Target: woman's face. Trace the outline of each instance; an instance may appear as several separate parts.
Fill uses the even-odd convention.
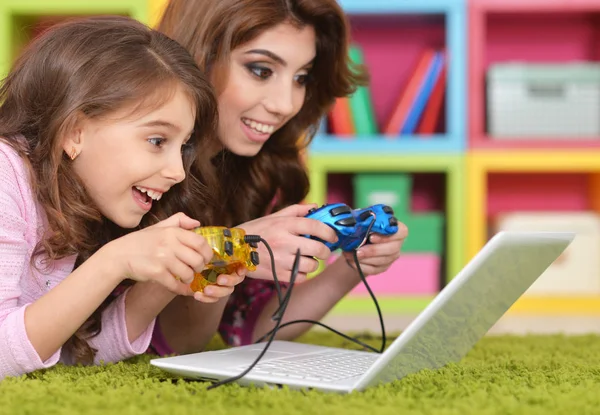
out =
[[[256,155],[272,134],[280,128],[300,111],[304,102],[309,71],[316,54],[316,39],[313,27],[307,26],[299,29],[288,23],[282,23],[264,32],[253,40],[233,50],[227,70],[226,82],[219,94],[219,135],[222,145],[237,155],[250,157]]]

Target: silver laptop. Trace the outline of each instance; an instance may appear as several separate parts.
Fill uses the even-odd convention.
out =
[[[575,237],[575,233],[533,232],[500,232],[492,237],[483,248],[394,341],[383,354],[283,341],[273,341],[267,352],[252,370],[234,382],[245,385],[280,387],[284,385],[292,389],[313,389],[332,392],[346,393],[397,380],[424,369],[438,369],[449,363],[460,361],[513,304],[560,255]],[[247,369],[262,351],[265,343],[151,360],[151,364],[168,372],[191,379],[218,381],[238,375]]]

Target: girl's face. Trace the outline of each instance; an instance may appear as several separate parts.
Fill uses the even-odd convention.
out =
[[[162,196],[174,185],[182,181],[185,177],[182,156],[183,147],[191,136],[195,119],[195,110],[192,102],[184,92],[182,88],[178,88],[169,101],[150,112],[140,112],[131,114],[131,107],[105,118],[81,120],[65,139],[64,150],[69,155],[74,147],[78,156],[72,161],[75,172],[83,182],[88,193],[103,215],[120,227],[133,228],[139,224],[144,214],[148,212],[154,203],[159,203]]]
[[[287,22],[269,29],[253,40],[232,51],[227,71],[226,83],[219,95],[219,136],[223,145],[233,153],[243,156],[255,156],[270,136],[299,112],[304,102],[308,73],[316,54],[316,39],[314,29],[309,26],[298,29]]]

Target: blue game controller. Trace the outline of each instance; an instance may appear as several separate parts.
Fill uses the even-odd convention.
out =
[[[353,211],[358,223],[368,229],[369,225],[375,220],[368,233],[375,233],[383,235],[390,235],[395,234],[398,230],[398,221],[394,214],[393,209],[389,206],[382,204],[378,204],[362,209],[357,209]]]
[[[368,243],[368,236],[373,233],[385,235],[390,235],[398,232],[398,222],[391,207],[381,204],[375,205],[362,209],[352,209],[344,203],[337,203],[333,204],[327,204],[320,207],[311,209],[305,217],[318,220],[330,226],[336,233],[338,237],[338,241],[334,243],[323,241],[318,238],[310,236],[310,238],[321,241],[332,251],[339,249],[346,252],[353,251],[365,243]]]

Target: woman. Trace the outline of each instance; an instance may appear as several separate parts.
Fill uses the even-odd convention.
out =
[[[335,0],[171,0],[157,28],[189,49],[201,68],[207,72],[218,94],[220,147],[214,149],[214,177],[221,185],[212,191],[221,201],[221,209],[213,214],[219,225],[243,227],[248,233],[260,235],[270,243],[275,255],[277,277],[288,280],[297,248],[304,254],[300,264],[299,281],[318,268],[317,259],[326,260],[331,253],[324,244],[302,236],[310,234],[327,241],[336,241],[336,235],[327,225],[304,217],[313,205],[301,205],[310,185],[301,154],[316,131],[320,120],[328,111],[336,98],[351,95],[357,86],[367,82],[364,73],[352,69],[348,56],[349,28],[343,12]],[[234,345],[247,344],[259,338],[273,328],[271,316],[279,304],[274,293],[268,252],[260,245],[261,266],[246,279],[228,300],[223,299],[216,305],[195,303],[183,297],[177,298],[159,315],[154,344],[158,353],[186,353],[202,350],[218,328],[227,343]],[[285,321],[304,319],[319,320],[361,280],[357,272],[342,256],[316,277],[297,285],[286,310]],[[372,236],[370,244],[361,248],[358,257],[365,275],[377,274],[386,270],[399,256],[402,243],[408,232],[401,224],[399,232],[391,237]],[[278,332],[277,339],[294,339],[311,327],[307,323],[287,326]],[[188,318],[181,318],[184,309]]]

